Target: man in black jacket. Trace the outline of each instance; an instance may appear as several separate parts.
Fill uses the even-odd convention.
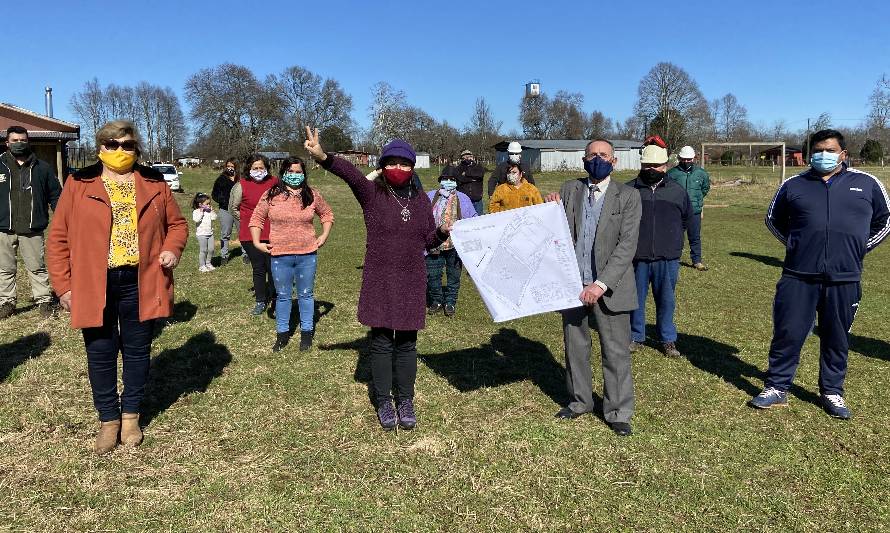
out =
[[[535,182],[531,170],[527,162],[523,160],[521,156],[522,148],[520,143],[516,141],[509,142],[507,151],[508,157],[507,161],[502,162],[497,165],[490,176],[488,182],[488,194],[490,198],[493,194],[497,186],[507,182],[507,174],[508,166],[512,163],[518,163],[524,179],[534,186]]]
[[[692,209],[690,199],[685,189],[671,179],[666,179],[667,150],[657,145],[643,147],[641,159],[642,168],[637,178],[627,184],[639,190],[642,208],[639,235],[634,263],[635,276],[639,306],[631,314],[631,351],[637,351],[645,341],[645,311],[648,289],[651,282],[656,308],[656,326],[663,351],[668,357],[681,357],[680,353],[676,347],[677,331],[674,323],[675,291],[679,273],[679,259],[682,253],[685,232]]]
[[[484,214],[483,187],[484,174],[488,171],[484,166],[477,164],[474,154],[469,150],[464,150],[460,155],[461,159],[457,179],[458,184],[457,190],[467,195],[472,201],[477,214],[480,215]]]
[[[44,255],[44,233],[49,221],[49,207],[55,208],[61,192],[61,186],[51,166],[47,163],[37,158],[31,149],[27,130],[20,126],[12,126],[7,129],[6,143],[7,151],[0,155],[0,200],[0,219],[0,319],[8,318],[15,312],[17,296],[16,288],[17,250],[21,251],[23,261],[29,274],[33,299],[43,317],[50,317],[55,313]]]

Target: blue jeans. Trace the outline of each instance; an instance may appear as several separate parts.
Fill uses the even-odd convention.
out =
[[[481,199],[476,201],[472,201],[475,210],[477,215],[483,215],[484,207],[485,204],[484,199]]]
[[[693,214],[688,218],[687,232],[690,250],[690,258],[693,265],[702,262],[701,226],[701,213]]]
[[[677,341],[677,332],[674,322],[675,298],[675,290],[679,274],[679,259],[673,260],[661,260],[648,262],[642,261],[634,263],[635,275],[638,297],[638,308],[631,313],[631,337],[634,342],[643,343],[646,337],[645,332],[646,321],[645,316],[646,301],[649,287],[651,282],[656,308],[656,327],[660,342],[665,343]]]
[[[460,284],[462,269],[462,263],[456,250],[452,248],[435,254],[426,255],[426,262],[428,282],[427,289],[427,305],[447,305],[456,306]],[[446,274],[446,284],[443,288],[442,281],[443,268]]]
[[[314,283],[317,265],[317,252],[307,254],[299,254],[276,256],[271,257],[271,269],[277,295],[276,304],[276,332],[281,333],[290,332],[290,316],[292,305],[292,290],[296,284],[301,331],[312,331],[314,327]]]
[[[92,390],[94,405],[99,415],[99,419],[104,422],[119,419],[122,411],[126,413],[140,413],[145,387],[149,376],[151,344],[154,320],[139,321],[138,272],[137,267],[123,267],[107,270],[106,304],[103,314],[103,324],[98,327],[86,328],[82,330],[87,355],[88,373]],[[122,377],[123,390],[119,398],[117,386],[117,363],[119,351],[122,357],[123,367]]]

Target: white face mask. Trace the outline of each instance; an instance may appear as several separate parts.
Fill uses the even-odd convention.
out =
[[[264,169],[252,169],[249,174],[253,180],[258,181],[262,181],[269,173]]]
[[[519,183],[521,178],[519,173],[508,173],[506,177],[507,180],[510,184],[515,185]]]
[[[509,154],[508,158],[510,162],[516,163],[520,163],[521,155],[519,154]]]

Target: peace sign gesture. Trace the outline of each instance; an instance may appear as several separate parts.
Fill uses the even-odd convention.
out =
[[[327,160],[327,155],[324,151],[320,143],[319,136],[319,132],[317,128],[313,129],[306,125],[306,141],[303,143],[305,148],[316,161],[321,162]]]

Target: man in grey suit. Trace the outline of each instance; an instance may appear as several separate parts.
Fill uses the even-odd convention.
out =
[[[590,329],[594,320],[599,333],[603,375],[603,416],[613,431],[622,437],[632,433],[630,422],[634,407],[634,396],[629,347],[630,335],[630,312],[638,307],[632,260],[636,251],[641,214],[641,203],[638,191],[624,184],[613,181],[610,176],[615,159],[613,145],[605,139],[596,139],[587,145],[583,162],[588,177],[568,181],[561,188],[559,195],[549,194],[546,200],[563,202],[575,249],[584,288],[579,298],[585,305],[562,312],[566,362],[566,380],[570,403],[555,415],[560,418],[571,419],[593,411]]]

